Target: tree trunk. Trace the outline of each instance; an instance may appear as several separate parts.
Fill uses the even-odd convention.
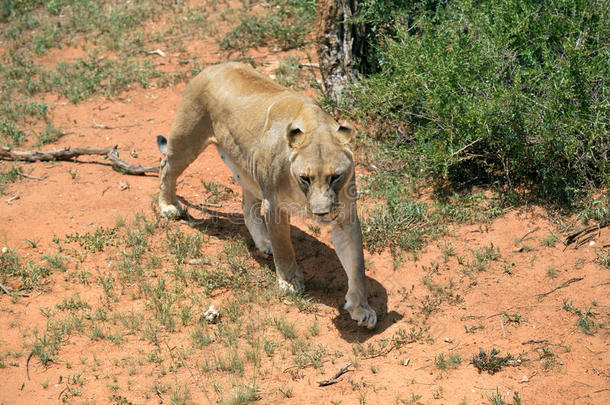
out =
[[[365,36],[364,24],[352,22],[352,19],[358,15],[358,0],[318,0],[316,32],[317,51],[324,90],[331,99],[337,101],[341,95],[349,92],[348,84],[359,80],[363,65],[361,62],[364,55],[366,41]]]

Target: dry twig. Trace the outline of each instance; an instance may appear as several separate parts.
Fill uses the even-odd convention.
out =
[[[26,178],[35,180],[39,181],[43,181],[45,179],[43,178],[34,176],[26,174],[22,172],[18,171],[18,175]]]
[[[317,382],[320,388],[321,387],[326,386],[334,384],[338,382],[338,378],[344,374],[353,370],[349,370],[349,369],[352,365],[351,363],[347,363],[332,377],[328,379],[318,380]]]
[[[527,236],[539,230],[540,228],[541,227],[537,227],[531,230],[527,231],[525,235],[516,241],[515,240],[515,245],[519,244],[520,243],[525,240]]]
[[[11,294],[9,290],[1,283],[0,284],[0,289],[6,294],[10,296]]]
[[[522,342],[521,344],[523,345],[532,344],[539,344],[548,343],[548,340],[546,339],[538,340],[530,339],[530,340]]]
[[[26,375],[28,380],[30,380],[29,369],[29,364],[31,359],[34,354],[33,350],[28,357],[26,363]]]
[[[559,289],[564,288],[573,283],[584,279],[584,277],[576,277],[578,278],[573,278],[568,280],[560,285],[545,293],[539,294],[535,296],[540,299],[545,297],[549,295]]]

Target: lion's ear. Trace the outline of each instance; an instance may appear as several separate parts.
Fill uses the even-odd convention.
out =
[[[289,146],[292,149],[298,148],[304,145],[306,140],[306,134],[294,122],[288,125],[286,132],[286,139]]]
[[[339,144],[344,145],[351,143],[355,132],[354,127],[347,121],[340,125],[334,135],[335,139]]]

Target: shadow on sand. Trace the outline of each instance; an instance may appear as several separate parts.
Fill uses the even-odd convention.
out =
[[[295,226],[291,226],[291,235],[297,261],[301,267],[305,278],[306,295],[312,298],[319,303],[340,309],[340,314],[331,320],[345,341],[352,342],[363,342],[385,330],[404,316],[394,311],[388,312],[387,306],[388,300],[386,288],[374,279],[366,276],[366,286],[369,299],[369,305],[377,312],[378,322],[375,330],[369,330],[364,327],[359,327],[355,321],[351,320],[348,312],[343,309],[347,287],[347,277],[339,260],[333,248],[329,246]],[[260,264],[274,268],[273,259],[263,257],[256,249],[252,241],[241,214],[226,213],[197,205],[179,197],[182,204],[198,213],[199,219],[188,214],[189,220],[198,229],[221,239],[226,239],[237,234],[249,241],[248,246],[253,258]]]

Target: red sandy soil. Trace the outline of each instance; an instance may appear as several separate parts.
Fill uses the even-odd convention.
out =
[[[379,255],[366,254],[368,282],[372,305],[381,316],[377,330],[370,332],[355,326],[342,307],[342,290],[327,299],[318,299],[317,313],[302,313],[277,301],[268,310],[283,314],[298,327],[318,321],[320,333],[316,341],[341,352],[346,356],[320,370],[308,368],[297,379],[281,371],[292,364],[290,358],[270,366],[264,358],[261,367],[276,370],[259,378],[260,404],[327,404],[455,403],[487,404],[497,388],[508,404],[516,391],[524,404],[610,404],[610,340],[606,326],[589,336],[577,328],[577,316],[562,309],[565,299],[581,310],[593,306],[596,323],[607,325],[610,320],[609,270],[594,262],[599,247],[610,243],[610,233],[606,228],[593,239],[594,244],[575,249],[559,243],[554,247],[544,247],[540,240],[551,233],[559,234],[557,225],[542,208],[531,206],[508,211],[490,224],[452,226],[451,234],[429,244],[416,259],[408,255],[396,270],[388,251]],[[53,237],[94,231],[98,226],[113,226],[119,218],[131,219],[137,211],[150,217],[152,198],[157,192],[157,176],[128,176],[118,173],[97,157],[84,157],[75,162],[49,162],[22,164],[21,171],[45,180],[24,179],[10,185],[0,204],[0,246],[16,249],[23,258],[35,258],[54,251]],[[25,352],[0,371],[0,404],[57,403],[73,370],[66,368],[67,361],[78,366],[80,358],[98,358],[106,375],[115,376],[122,388],[129,379],[132,389],[117,392],[135,403],[172,403],[165,397],[144,395],[159,378],[151,364],[133,377],[115,362],[147,345],[132,335],[120,346],[75,335],[61,349],[57,361],[43,367],[34,356],[29,363],[29,380],[25,374],[32,328],[43,329],[46,321],[39,308],[50,307],[77,291],[84,300],[99,302],[100,287],[72,286],[61,274],[54,274],[49,288],[16,300],[0,295],[0,353],[10,350]],[[133,89],[112,100],[100,98],[77,105],[49,96],[46,101],[55,105],[54,124],[70,133],[45,149],[82,146],[118,146],[122,159],[144,165],[156,165],[161,159],[154,140],[157,134],[167,134],[186,84],[162,89]],[[408,330],[422,317],[421,304],[430,291],[421,283],[425,275],[432,275],[437,284],[453,280],[462,299],[452,304],[445,303],[428,317],[426,338],[374,358],[362,359],[335,384],[321,389],[315,381],[332,376],[344,364],[352,359],[353,342],[376,343],[390,338],[401,328]],[[213,179],[238,191],[213,147],[209,147],[180,179],[179,194],[192,203],[202,203],[204,192],[199,179]],[[301,247],[295,246],[307,279],[328,277],[345,282],[333,252],[328,230],[323,229],[318,239],[325,249],[320,257],[312,257]],[[479,373],[470,360],[482,348],[488,352],[492,347],[527,360],[493,374]],[[463,274],[457,257],[471,259],[473,250],[492,245],[500,251],[500,258],[472,279]],[[109,403],[113,394],[107,378],[95,379],[89,375],[79,397],[72,397],[71,402]],[[198,381],[207,379],[183,370],[167,374],[166,381],[191,388],[189,403],[214,403],[213,397],[199,389]],[[462,362],[456,369],[440,370],[433,361],[440,352],[461,355]],[[206,64],[222,60],[222,55],[210,51],[200,58]],[[446,242],[455,245],[455,254],[445,261],[441,248]],[[219,210],[239,213],[239,196]],[[545,369],[543,347],[554,353],[553,363]],[[574,278],[583,278],[542,297],[536,297]],[[203,244],[202,251],[214,255],[219,243]],[[278,55],[258,53],[257,60],[275,61]],[[531,249],[517,250],[515,240],[522,237]],[[511,322],[502,313],[519,313],[522,322]],[[297,219],[293,222],[298,229],[311,234],[305,222]],[[278,387],[293,390],[291,399],[279,393]],[[0,170],[7,171],[14,163],[0,161]],[[553,279],[546,272],[551,266],[559,270]],[[273,64],[260,68],[268,74],[273,71]],[[25,240],[41,240],[34,249]],[[8,204],[5,200],[18,194],[19,198]],[[103,271],[105,264],[102,258],[96,265]],[[52,53],[47,60],[56,61],[59,55]],[[191,232],[189,225],[180,225],[184,232]],[[129,301],[130,305],[143,307],[142,303]],[[309,291],[317,299],[321,291]]]

